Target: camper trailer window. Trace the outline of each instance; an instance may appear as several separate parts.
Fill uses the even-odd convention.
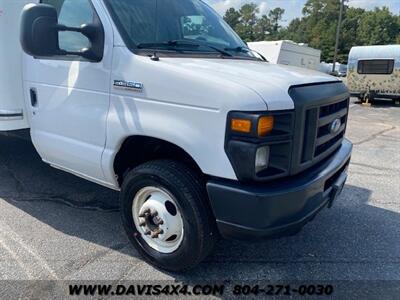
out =
[[[394,60],[384,59],[381,59],[377,60],[360,60],[358,63],[358,73],[361,74],[390,74],[393,72],[394,64]]]

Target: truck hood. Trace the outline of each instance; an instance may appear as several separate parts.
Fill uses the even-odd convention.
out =
[[[202,59],[172,58],[170,59],[163,59],[163,62],[171,63],[176,67],[181,67],[188,70],[195,70],[197,74],[202,74],[206,78],[211,78],[217,75],[218,76],[242,86],[249,88],[260,96],[270,110],[294,109],[294,104],[288,93],[289,88],[295,85],[339,81],[337,78],[320,72],[291,66],[279,65],[258,61],[225,59]]]

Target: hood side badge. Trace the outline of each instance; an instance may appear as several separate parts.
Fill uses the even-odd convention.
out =
[[[143,90],[143,84],[139,82],[128,81],[120,80],[114,80],[114,87],[117,88],[125,89],[138,92],[142,92]]]

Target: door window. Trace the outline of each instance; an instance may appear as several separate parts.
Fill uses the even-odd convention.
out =
[[[79,27],[84,24],[89,24],[94,22],[96,14],[89,0],[42,0],[41,3],[52,5],[57,10],[58,16],[58,23],[64,25],[71,27]],[[80,33],[74,32],[59,32],[59,45],[62,50],[71,51],[79,51],[85,48],[90,48],[90,43],[89,39]]]

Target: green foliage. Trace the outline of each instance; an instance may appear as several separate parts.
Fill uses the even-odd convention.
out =
[[[256,4],[252,3],[248,4],[246,4],[241,7],[239,11],[240,15],[241,15],[240,19],[240,23],[236,26],[237,33],[246,41],[251,41],[255,40],[255,26],[257,23],[257,16],[256,16],[259,12],[259,10]]]
[[[252,41],[286,39],[308,44],[312,47],[322,50],[322,60],[332,61],[334,52],[335,38],[340,7],[340,0],[308,0],[302,10],[303,16],[292,20],[288,26],[283,28],[279,25],[285,10],[278,7],[270,10],[268,15],[259,16],[259,11],[256,3],[245,4],[238,11],[233,8],[228,9],[224,17],[225,21],[247,42]],[[369,11],[363,9],[350,7],[346,3],[344,7],[338,56],[338,61],[343,63],[347,62],[347,57],[351,47],[358,45],[400,44],[400,15],[393,15],[386,6]]]
[[[277,31],[280,29],[279,22],[281,20],[284,10],[280,8],[276,8],[268,13],[270,14],[258,17],[259,11],[257,4],[253,3],[249,3],[242,6],[239,11],[238,11],[233,8],[228,9],[224,15],[224,19],[239,35],[242,39],[248,42],[253,41],[258,41],[272,38],[272,36],[277,36],[279,32]]]
[[[236,10],[232,7],[227,10],[224,16],[224,19],[234,30],[236,27],[240,22],[241,15],[239,11]]]
[[[383,7],[382,9],[377,8],[373,11],[365,12],[363,16],[360,20],[357,35],[360,42],[365,45],[372,44],[388,44],[394,41],[400,29],[397,18],[393,16],[387,7]]]
[[[255,40],[257,41],[261,41],[266,39],[270,35],[272,26],[270,19],[265,15],[264,15],[260,18],[259,18],[255,27]]]
[[[279,8],[275,8],[268,13],[268,17],[269,17],[272,28],[272,34],[276,34],[278,31],[280,27],[279,23],[285,11],[284,9],[277,7]]]

